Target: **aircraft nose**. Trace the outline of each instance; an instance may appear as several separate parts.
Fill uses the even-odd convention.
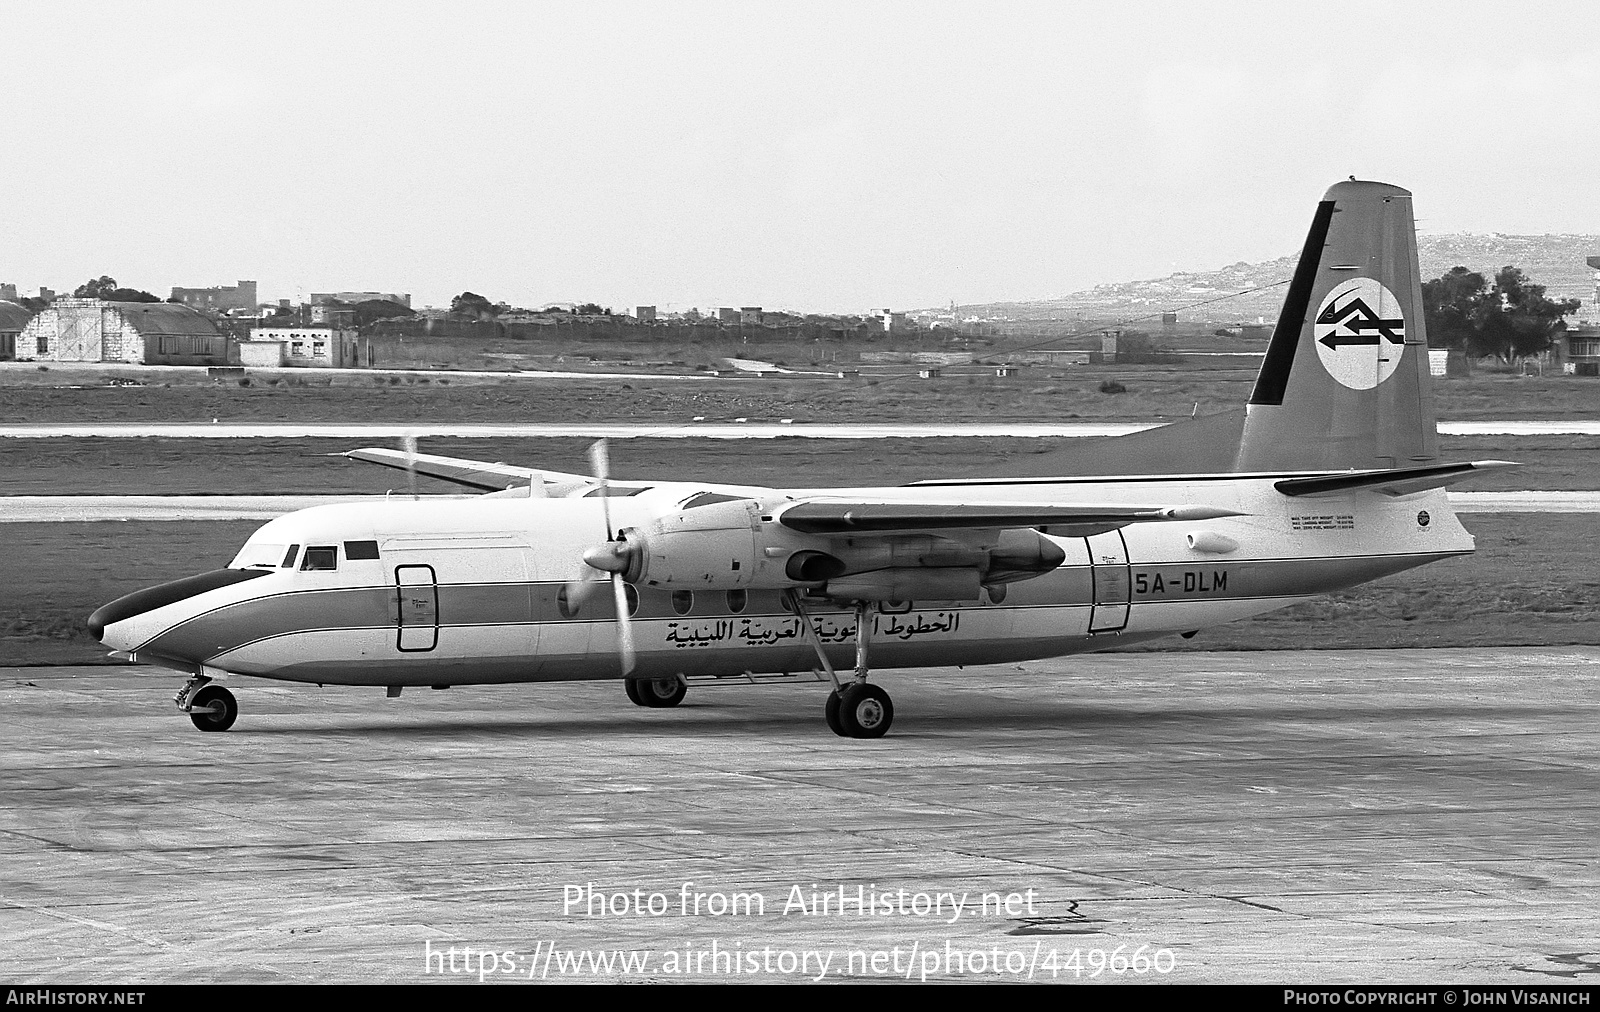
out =
[[[103,641],[106,628],[113,624],[212,590],[269,574],[267,569],[223,569],[196,575],[146,588],[121,597],[97,609],[88,618],[88,629],[96,640]]]

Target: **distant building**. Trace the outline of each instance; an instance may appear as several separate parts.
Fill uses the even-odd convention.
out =
[[[870,315],[879,321],[885,333],[901,333],[909,328],[909,315],[903,312],[898,313],[886,308],[881,310],[873,310]]]
[[[16,286],[10,283],[0,283],[0,301],[6,301],[14,303],[18,301],[18,292]]]
[[[310,321],[313,325],[343,329],[353,328],[356,323],[356,312],[353,305],[334,303],[313,303],[310,307]]]
[[[642,323],[652,323],[656,321],[657,317],[656,306],[640,306],[636,307],[635,316],[638,321]]]
[[[757,325],[763,324],[763,309],[759,306],[741,307],[739,311],[739,320],[740,324]]]
[[[27,308],[11,300],[0,300],[0,360],[10,360],[15,358],[17,339],[33,315]]]
[[[32,318],[16,339],[15,356],[18,361],[103,362],[181,365],[227,365],[227,340],[207,317],[187,306],[164,303],[105,302],[98,299],[62,297]]]
[[[1593,299],[1590,304],[1589,318],[1592,323],[1600,324],[1600,256],[1592,256],[1587,258],[1587,265],[1595,270],[1594,279],[1594,290]]]
[[[309,304],[315,306],[333,302],[338,302],[352,305],[367,301],[388,301],[411,309],[411,297],[409,293],[404,294],[373,292],[343,291],[330,293],[314,293],[309,296]]]
[[[284,327],[280,328],[255,328],[251,330],[249,340],[240,344],[240,364],[249,365],[247,357],[263,364],[277,353],[279,365],[311,367],[344,368],[357,366],[357,331],[330,327]],[[264,346],[280,345],[276,353]],[[259,348],[247,348],[248,345],[263,345]]]
[[[719,323],[728,324],[736,324],[740,322],[740,310],[729,307],[721,307],[717,309],[717,319]]]
[[[255,312],[257,308],[257,282],[252,280],[241,280],[233,287],[192,288],[173,287],[171,298],[184,305],[200,311],[221,314],[236,311]]]
[[[1575,327],[1569,326],[1565,332],[1556,336],[1553,355],[1562,373],[1571,375],[1600,376],[1600,324],[1589,324]]]

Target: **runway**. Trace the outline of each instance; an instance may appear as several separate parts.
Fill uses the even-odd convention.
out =
[[[833,955],[823,979],[888,976],[891,950],[914,979],[1049,980],[1040,960],[1055,952],[1055,980],[1089,979],[1200,982],[1589,984],[1599,970],[1600,832],[1600,648],[1517,648],[1370,652],[1098,655],[996,668],[885,673],[898,716],[882,741],[836,739],[822,727],[820,687],[695,688],[676,711],[634,708],[616,683],[452,689],[385,700],[379,692],[239,681],[240,722],[227,734],[201,735],[169,703],[181,677],[142,667],[0,669],[0,828],[7,856],[0,891],[1,978],[32,983],[324,981],[404,983],[478,979],[425,958],[452,945],[497,953],[490,980],[814,980],[819,961],[785,972],[769,953]],[[817,908],[819,898],[905,892],[914,902],[883,913]],[[1005,909],[930,912],[939,893],[1016,899]],[[632,969],[572,966],[573,952],[636,953]],[[686,958],[713,951],[769,954],[754,970]],[[680,907],[692,895],[747,898],[739,912]],[[852,953],[883,953],[882,971],[846,961]],[[592,886],[608,906],[563,905]],[[1169,969],[1127,969],[1135,951]],[[658,893],[662,913],[635,910]]]
[[[70,495],[66,496],[0,496],[0,523],[34,523],[203,520],[268,520],[298,510],[329,504],[384,501],[389,496],[365,495],[254,495],[138,496]],[[1459,513],[1600,513],[1600,491],[1527,491],[1499,492],[1448,492],[1452,507]],[[464,495],[426,496],[430,500],[472,498]]]
[[[0,425],[0,438],[325,438],[363,440],[395,440],[406,436],[468,438],[663,438],[754,439],[791,438],[834,439],[969,437],[1071,437],[1116,436],[1158,427],[1153,424],[1099,422],[898,424],[688,421],[672,425],[589,423],[520,423],[498,424],[436,423],[391,424],[361,423],[37,423]],[[1440,435],[1471,436],[1600,435],[1600,420],[1522,420],[1439,422]]]

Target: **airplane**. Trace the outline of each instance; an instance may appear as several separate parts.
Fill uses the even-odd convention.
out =
[[[440,478],[484,493],[470,498],[402,498],[304,509],[265,523],[225,568],[138,591],[95,610],[88,627],[116,656],[189,674],[174,702],[201,731],[227,731],[239,711],[223,682],[243,676],[294,682],[379,687],[396,697],[406,687],[619,679],[635,705],[673,708],[685,698],[689,679],[739,682],[787,676],[829,685],[824,721],[840,737],[878,739],[893,725],[894,702],[870,672],[887,668],[983,665],[1060,656],[1204,629],[1472,551],[1475,542],[1453,514],[1443,487],[1508,461],[1442,462],[1438,454],[1410,192],[1393,185],[1352,179],[1332,185],[1319,204],[1245,410],[1077,444],[1020,470],[975,477],[934,476],[895,487],[786,489],[682,480],[612,481],[603,441],[591,453],[592,474],[566,473],[378,448],[351,450],[343,456]]]

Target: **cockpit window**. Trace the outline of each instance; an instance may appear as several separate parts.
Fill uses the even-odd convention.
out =
[[[332,571],[337,569],[337,546],[307,546],[304,555],[304,560],[301,566],[301,571]]]
[[[703,492],[689,498],[681,505],[684,510],[725,502],[747,500],[748,497],[730,495],[712,492]]]
[[[604,491],[607,497],[629,497],[641,494],[650,490],[651,486],[632,487],[611,485],[603,489],[597,487],[585,493],[583,497],[600,497]]]
[[[297,543],[289,546],[283,558],[280,568],[293,569],[300,547]]]
[[[370,560],[376,560],[380,558],[377,541],[348,541],[344,542],[345,557],[347,561]]]
[[[274,568],[285,547],[281,544],[267,544],[249,543],[244,546],[230,564],[229,568],[239,569],[248,568]]]

